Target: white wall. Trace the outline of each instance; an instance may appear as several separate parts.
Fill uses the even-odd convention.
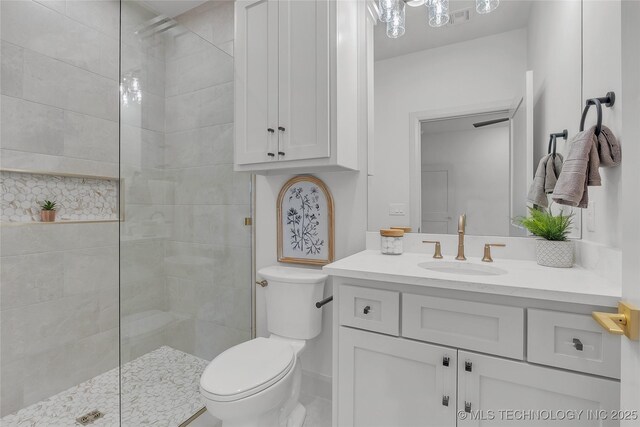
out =
[[[619,137],[621,143],[624,147],[624,137],[621,133],[622,127],[621,32],[621,1],[592,1],[583,2],[584,26],[583,53],[583,103],[588,98],[604,96],[608,91],[614,91],[617,97],[616,104],[611,108],[603,108],[603,124],[607,126]],[[615,247],[620,247],[621,233],[621,182],[622,168],[630,165],[625,165],[623,156],[623,165],[613,168],[601,168],[602,187],[589,187],[589,196],[595,218],[595,227],[590,231],[586,211],[583,223],[583,239]],[[595,123],[595,112],[592,107],[587,123]],[[602,25],[602,23],[612,23],[609,25]]]
[[[521,29],[470,41],[414,53],[376,62],[375,67],[375,163],[374,167],[375,175],[369,178],[369,212],[368,229],[375,230],[398,222],[410,223],[409,211],[410,113],[486,104],[515,99],[523,93],[526,64],[526,31]],[[389,216],[389,203],[404,203],[407,209],[405,217]]]
[[[468,217],[466,230],[468,234],[504,236],[509,235],[510,216],[509,195],[510,188],[509,181],[509,126],[490,127],[437,133],[425,133],[422,137],[422,166],[449,164],[449,185],[454,187],[451,201],[453,212],[452,218],[449,222],[448,233],[456,233],[457,213],[465,212]],[[428,203],[423,194],[422,204]]]

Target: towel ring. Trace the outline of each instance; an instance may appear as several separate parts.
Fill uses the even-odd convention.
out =
[[[551,133],[549,142],[548,147],[548,154],[552,154],[555,159],[556,154],[557,138],[560,137],[564,139],[565,140],[567,140],[568,136],[568,131],[569,130],[565,129],[561,132],[555,133]]]
[[[584,131],[584,127],[587,115],[591,105],[595,105],[597,112],[597,122],[595,131],[595,135],[598,136],[600,135],[602,127],[602,102],[608,107],[612,107],[615,103],[615,92],[608,92],[606,96],[604,97],[588,99],[586,102],[585,108],[583,111],[580,124],[580,131]]]

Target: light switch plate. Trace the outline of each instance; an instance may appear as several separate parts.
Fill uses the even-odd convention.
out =
[[[394,216],[402,216],[406,215],[406,205],[401,203],[396,203],[394,204],[390,204],[389,207],[389,215]]]

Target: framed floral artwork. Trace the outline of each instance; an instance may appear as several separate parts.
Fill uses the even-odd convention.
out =
[[[278,261],[281,262],[314,265],[324,265],[334,261],[334,208],[332,196],[324,182],[314,176],[305,175],[293,177],[285,183],[279,193],[277,204],[277,229]]]

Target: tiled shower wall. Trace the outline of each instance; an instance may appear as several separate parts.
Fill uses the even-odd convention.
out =
[[[1,1],[1,128],[0,153],[2,168],[105,176],[114,178],[118,176],[118,35],[119,10],[117,1],[25,1]],[[116,366],[118,362],[118,223],[106,223],[2,225],[0,229],[1,252],[0,303],[1,343],[0,367],[1,385],[0,398],[2,415],[38,401]]]
[[[250,228],[243,225],[243,217],[250,217],[250,175],[233,171],[233,29],[233,1],[210,1],[177,18],[178,23],[189,31],[170,40],[167,46],[165,156],[168,177],[175,185],[172,231],[166,243],[166,267],[169,310],[185,316],[181,330],[169,337],[169,344],[209,360],[231,346],[250,338],[251,314],[251,251]]]

